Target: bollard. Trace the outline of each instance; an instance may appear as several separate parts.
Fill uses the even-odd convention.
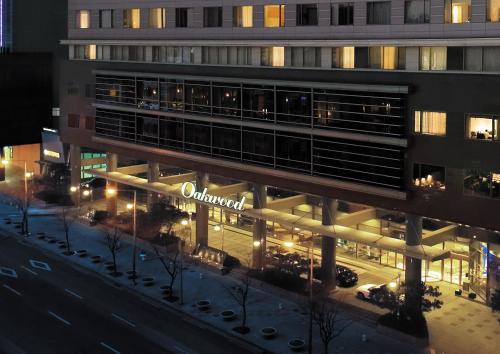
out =
[[[361,338],[362,342],[367,342],[367,338],[366,334],[362,334]]]

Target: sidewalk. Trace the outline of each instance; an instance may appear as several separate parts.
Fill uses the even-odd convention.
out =
[[[234,276],[223,276],[202,265],[187,264],[183,272],[184,294],[184,305],[163,301],[160,286],[168,283],[169,278],[159,260],[137,261],[137,270],[140,275],[137,286],[124,276],[117,278],[112,278],[103,263],[111,259],[111,255],[106,247],[103,234],[99,229],[80,223],[75,223],[71,231],[72,250],[88,250],[89,257],[63,256],[58,244],[36,239],[36,233],[42,231],[58,240],[65,240],[61,224],[55,216],[43,215],[30,218],[31,232],[32,236],[26,240],[41,248],[65,257],[68,262],[79,265],[109,279],[118,285],[132,289],[139,294],[184,312],[209,326],[224,332],[231,336],[236,336],[274,353],[290,353],[287,344],[290,339],[297,338],[307,340],[308,317],[307,310],[287,298],[268,293],[252,287],[250,291],[247,309],[248,314],[247,325],[251,328],[251,332],[245,335],[240,335],[230,329],[239,325],[239,318],[231,322],[224,322],[219,315],[221,311],[230,309],[239,314],[241,309],[228,293],[226,289],[238,284]],[[334,340],[331,351],[341,353],[384,353],[425,353],[422,349],[415,348],[410,345],[379,334],[374,327],[354,320],[351,326],[339,337]],[[132,248],[130,237],[124,237],[122,247],[117,256],[119,271],[124,272],[131,270]],[[279,333],[275,340],[266,340],[261,337],[260,329],[270,326],[275,327]],[[209,300],[212,306],[211,310],[205,312],[198,310],[195,304],[200,300]],[[0,214],[4,217],[16,213],[16,209],[8,205],[0,205]],[[314,353],[320,352],[322,347],[317,327],[314,331]],[[144,286],[141,278],[152,277],[156,280],[153,286]],[[138,252],[142,249],[146,249],[147,257],[154,257],[147,245],[140,241]],[[90,256],[101,255],[104,261],[95,265],[90,260]],[[5,225],[2,221],[0,228],[12,232],[18,231],[11,225]],[[179,295],[179,276],[174,286],[175,295]],[[366,343],[361,340],[363,333],[368,337]]]

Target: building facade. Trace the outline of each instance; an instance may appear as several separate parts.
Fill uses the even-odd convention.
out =
[[[61,138],[75,153],[84,147],[108,153],[106,169],[93,169],[95,175],[108,179],[110,186],[121,182],[148,191],[153,199],[157,193],[179,198],[196,210],[196,243],[208,243],[208,226],[220,212],[220,223],[248,229],[253,239],[253,265],[261,268],[268,239],[294,239],[294,232],[305,234],[304,239],[318,240],[325,280],[331,279],[337,253],[345,251],[378,263],[405,269],[406,280],[419,279],[422,272],[470,288],[487,300],[492,289],[499,287],[498,259],[500,252],[500,104],[496,96],[500,79],[500,2],[493,0],[324,1],[318,0],[266,1],[207,0],[201,1],[115,1],[69,0],[68,38],[61,42],[68,48],[68,60],[62,63],[61,94]],[[196,189],[236,200],[245,195],[248,204],[241,213],[203,199],[193,204],[180,189],[181,182],[195,182]],[[75,159],[72,183],[79,185],[81,159]],[[120,165],[121,156],[143,162],[133,166]],[[116,211],[111,197],[109,208]]]

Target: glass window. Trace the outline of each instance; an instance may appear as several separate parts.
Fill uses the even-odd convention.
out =
[[[466,47],[464,48],[465,52],[464,59],[465,70],[470,71],[482,71],[483,65],[483,48],[481,47]]]
[[[261,64],[262,66],[266,66],[283,67],[284,65],[284,47],[265,47],[261,48]]]
[[[318,25],[318,11],[317,4],[297,4],[296,7],[296,22],[297,26],[313,26]]]
[[[203,11],[204,17],[204,27],[222,27],[222,23],[223,13],[222,7],[204,7]]]
[[[466,138],[491,141],[495,140],[499,140],[498,131],[498,123],[500,118],[496,117],[482,116],[469,116],[466,120]]]
[[[191,84],[185,84],[185,97],[186,111],[191,111],[203,113],[210,113],[211,109],[210,104],[210,87],[205,83],[196,83]]]
[[[442,112],[418,111],[414,111],[414,132],[416,133],[432,135],[440,135],[442,136],[446,135],[446,113]]]
[[[492,22],[499,22],[500,20],[500,0],[487,0],[487,4],[486,17],[487,21]]]
[[[86,29],[90,28],[90,11],[88,10],[79,10],[76,12],[77,18],[76,17],[77,28],[82,29]]]
[[[290,134],[285,135],[277,134],[276,137],[276,165],[283,168],[297,170],[303,173],[306,171],[310,170],[311,162],[311,139],[306,136]]]
[[[176,27],[188,27],[188,15],[190,11],[189,10],[191,9],[187,8],[176,8]]]
[[[336,68],[352,69],[354,66],[355,51],[354,47],[339,47],[333,48],[332,59],[332,66]]]
[[[99,27],[102,28],[113,28],[114,26],[114,11],[109,9],[110,10],[100,10],[99,13]]]
[[[212,89],[213,95],[213,114],[216,115],[230,117],[240,117],[241,113],[240,89],[239,85],[231,87],[232,86],[220,86],[215,82]]]
[[[338,4],[338,17],[337,24],[340,25],[353,25],[354,4],[352,3],[340,3],[342,4]],[[332,12],[332,19],[334,14]]]
[[[243,92],[243,117],[251,119],[265,120],[269,120],[274,121],[274,91],[272,87],[262,87],[244,87]]]
[[[430,23],[430,0],[406,0],[405,3],[405,24],[411,24]]]
[[[484,47],[483,50],[483,71],[487,71],[491,72],[496,71],[500,71],[500,47]]]
[[[447,47],[420,47],[420,70],[446,70],[447,56]]]
[[[243,130],[242,145],[242,153],[243,161],[258,164],[274,166],[274,136],[267,130],[254,129],[245,127]]]
[[[312,47],[292,47],[291,50],[292,63],[291,63],[293,67],[321,67],[321,49]]]
[[[398,47],[369,47],[369,67],[375,69],[382,69],[393,70],[398,68]]]
[[[149,24],[150,28],[152,28],[161,29],[166,28],[166,16],[167,16],[165,8],[153,8],[149,9]]]
[[[311,92],[293,91],[290,89],[279,89],[278,87],[276,94],[277,116],[277,120],[291,124],[298,125],[302,125],[311,126]]]
[[[414,164],[413,173],[413,177],[414,185],[418,187],[436,189],[441,190],[445,190],[445,169],[444,167],[428,165],[424,164]]]
[[[469,195],[490,197],[493,198],[500,198],[500,173],[492,173],[487,171],[475,170],[464,170],[464,194]]]
[[[470,22],[471,18],[471,0],[445,0],[445,23],[452,23],[457,24]]]
[[[168,80],[170,81],[160,83],[160,102],[162,110],[183,110],[183,91],[184,91],[182,83],[174,80]]]
[[[242,27],[246,28],[253,27],[253,6],[237,6],[233,7],[233,26],[236,27]]]
[[[85,50],[84,59],[92,60],[96,60],[97,58],[97,46],[95,45],[85,45]]]
[[[383,2],[367,2],[367,24],[391,24],[391,1],[385,1]]]
[[[123,12],[123,27],[126,28],[139,29],[140,27],[140,9],[136,8],[134,9],[124,9]]]
[[[137,102],[138,108],[153,110],[159,110],[159,91],[158,82],[156,81],[137,80]]]
[[[264,27],[270,28],[283,27],[285,26],[285,5],[264,5]]]

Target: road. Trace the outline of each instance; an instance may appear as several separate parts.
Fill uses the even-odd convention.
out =
[[[74,269],[56,258],[11,237],[0,235],[0,338],[0,353],[16,354],[21,353],[53,354],[64,353],[72,354],[97,353],[134,353],[234,353],[245,354],[249,352],[218,334],[198,326],[182,315],[144,301],[134,294],[94,276]],[[30,263],[30,259],[48,264],[50,270],[41,269]]]

